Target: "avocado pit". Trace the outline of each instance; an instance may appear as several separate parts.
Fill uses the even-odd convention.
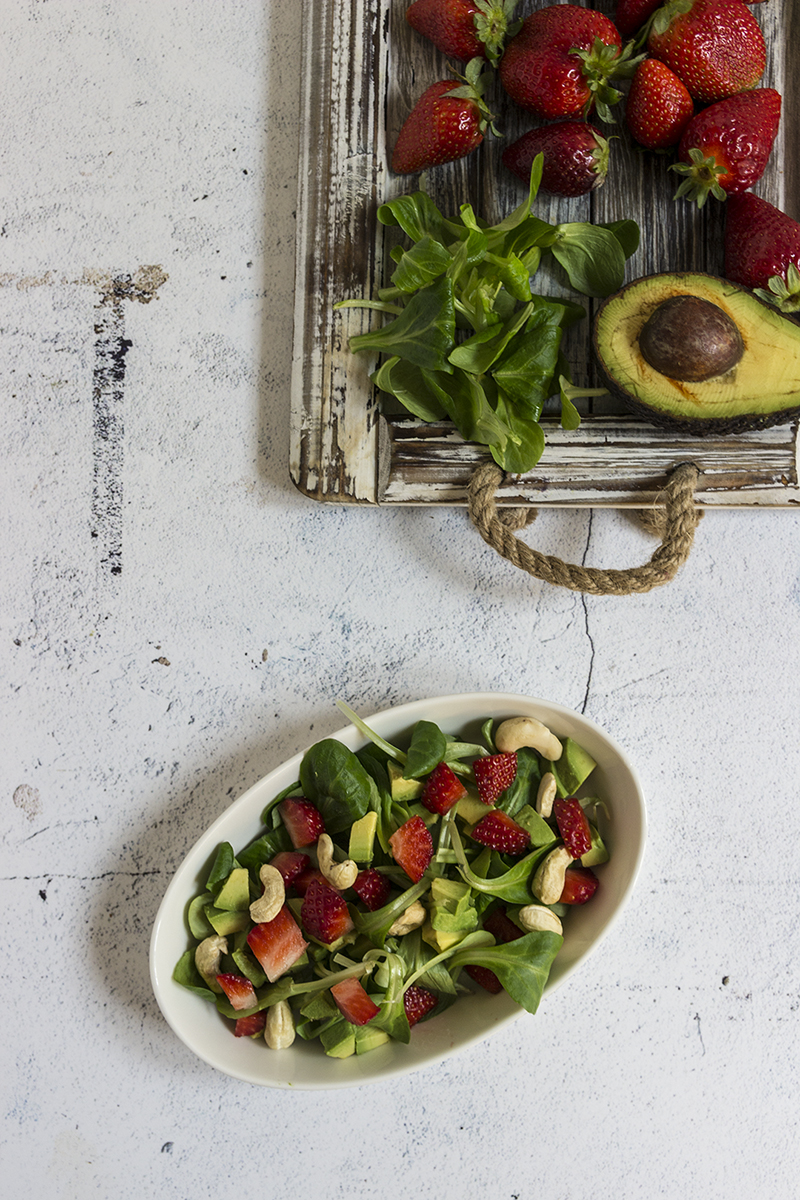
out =
[[[659,304],[642,327],[639,336],[639,348],[643,358],[656,371],[677,381],[692,382],[705,381],[725,374],[739,362],[744,352],[744,344],[738,328],[728,314],[710,301],[689,294],[672,296]]]

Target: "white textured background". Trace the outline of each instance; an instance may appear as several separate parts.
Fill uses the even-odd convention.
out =
[[[295,188],[298,34],[296,6],[258,0],[1,0],[0,5],[0,447],[2,451],[2,856],[0,894],[4,922],[2,1124],[4,1190],[15,1196],[135,1200],[235,1195],[525,1200],[796,1196],[800,1162],[797,1079],[800,1071],[799,784],[800,513],[714,512],[702,522],[690,561],[675,583],[641,598],[588,599],[532,582],[485,547],[461,510],[368,511],[315,505],[294,491],[287,475]],[[336,696],[365,712],[419,696],[489,689],[537,694],[585,711],[631,751],[647,790],[651,831],[645,870],[628,911],[599,954],[539,1011],[445,1066],[349,1093],[274,1093],[232,1081],[195,1060],[164,1024],[148,986],[147,953],[151,922],[171,874],[200,832],[242,791],[289,755],[340,726]],[[624,513],[544,513],[527,536],[543,551],[604,566],[628,566],[649,556],[654,544]],[[113,445],[104,447],[93,424],[99,392],[111,385],[95,325],[112,316],[127,339]],[[103,281],[158,264],[167,276],[151,303],[102,301]],[[105,451],[121,493],[112,512],[93,471]]]

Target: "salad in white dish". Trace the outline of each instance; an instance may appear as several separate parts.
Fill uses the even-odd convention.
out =
[[[591,756],[569,737],[560,742],[542,723],[527,716],[483,723],[480,743],[458,740],[429,721],[418,721],[405,749],[387,743],[344,704],[340,705],[369,743],[356,753],[333,737],[314,744],[303,757],[297,781],[271,800],[263,814],[264,833],[238,852],[227,842],[219,846],[202,892],[188,904],[187,919],[193,942],[177,963],[172,978],[216,1006],[236,1036],[257,1038],[273,1049],[286,1048],[298,1037],[319,1040],[326,1054],[340,1058],[365,1052],[392,1039],[408,1043],[413,1026],[438,1014],[475,986],[508,994],[528,1012],[536,1012],[554,959],[563,943],[561,921],[572,905],[590,902],[600,882],[593,868],[609,858],[594,818],[604,799],[576,797],[596,765]]]

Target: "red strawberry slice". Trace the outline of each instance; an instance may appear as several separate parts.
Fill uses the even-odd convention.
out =
[[[324,822],[319,812],[310,801],[302,797],[291,797],[282,801],[278,806],[278,810],[295,849],[300,849],[314,843],[325,830]]]
[[[293,966],[304,953],[308,944],[304,938],[288,906],[284,906],[272,921],[256,924],[247,936],[247,942],[270,982],[274,982]]]
[[[421,817],[417,815],[409,819],[390,836],[389,843],[392,856],[413,882],[418,882],[426,871],[433,857],[433,841],[430,833]]]
[[[502,793],[513,783],[517,772],[517,752],[504,752],[476,759],[473,764],[473,771],[476,781],[479,797],[486,805],[493,805]]]
[[[388,902],[391,891],[391,886],[387,877],[375,868],[367,868],[359,872],[353,885],[353,890],[364,905],[370,911],[376,911],[384,906]]]
[[[358,979],[350,977],[331,987],[330,991],[337,1006],[347,1021],[354,1025],[361,1026],[365,1025],[379,1013],[379,1007],[367,993]]]
[[[234,1032],[234,1037],[252,1037],[257,1035],[263,1033],[266,1023],[266,1011],[262,1010],[248,1016],[238,1018],[235,1023]]]
[[[405,1013],[409,1023],[412,1027],[437,1006],[438,998],[434,993],[416,984],[412,984],[405,990],[403,998]]]
[[[469,965],[464,968],[468,975],[483,988],[492,994],[496,994],[502,991],[502,985],[495,973],[488,968],[477,965]]]
[[[242,976],[228,973],[223,973],[216,976],[217,981],[234,1009],[238,1011],[250,1008],[259,1002],[252,984],[249,980]]]
[[[577,859],[591,850],[591,835],[589,823],[578,800],[573,797],[565,798],[557,797],[553,803],[552,814],[558,827],[559,833],[566,847],[573,859]]]
[[[420,799],[424,807],[432,813],[444,814],[468,793],[466,788],[446,763],[440,762],[427,779]]]
[[[299,851],[280,851],[271,861],[271,865],[279,871],[286,887],[292,886],[297,877],[311,864],[309,856]]]
[[[320,869],[310,864],[295,877],[293,884],[294,891],[300,896],[305,896],[309,886],[312,881],[316,881],[323,884],[328,883]]]
[[[472,828],[471,836],[474,840],[501,853],[516,855],[524,853],[530,846],[530,835],[502,810],[492,810]]]
[[[327,883],[313,879],[306,890],[301,909],[301,920],[305,933],[328,946],[350,932],[354,927],[346,902],[340,893]]]
[[[524,936],[523,931],[507,915],[505,908],[499,907],[492,912],[483,922],[483,927],[494,936],[497,943],[504,944]]]
[[[599,885],[599,880],[590,868],[577,867],[566,869],[564,886],[560,898],[561,903],[572,905],[578,905],[586,903],[595,893]]]

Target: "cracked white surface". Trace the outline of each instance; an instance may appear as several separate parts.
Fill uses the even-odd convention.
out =
[[[19,1195],[181,1198],[239,1190],[341,1197],[531,1198],[795,1196],[800,1002],[800,926],[797,921],[799,816],[800,513],[715,512],[702,521],[690,561],[675,583],[643,597],[584,598],[530,581],[485,546],[460,510],[373,511],[316,506],[292,490],[287,471],[294,211],[296,16],[290,5],[64,1],[6,6],[3,28],[0,317],[3,570],[0,574],[3,676],[0,901],[6,917],[5,1068],[2,1074],[4,1175]],[[171,873],[199,834],[244,789],[298,749],[338,728],[337,696],[364,712],[420,696],[472,690],[522,691],[581,709],[630,750],[647,790],[651,836],[642,879],[624,918],[592,961],[538,1013],[459,1058],[391,1085],[344,1095],[341,1117],[325,1094],[262,1092],[218,1075],[191,1057],[161,1020],[146,975],[150,925]],[[151,304],[124,302],[124,426],[119,445],[121,575],[105,569],[103,536],[92,536],[96,292],[85,273],[130,273],[156,263],[169,275]],[[650,556],[653,543],[625,513],[543,513],[526,536],[542,551],[597,565],[626,566]],[[541,1076],[551,1103],[541,1134],[519,1136]]]

